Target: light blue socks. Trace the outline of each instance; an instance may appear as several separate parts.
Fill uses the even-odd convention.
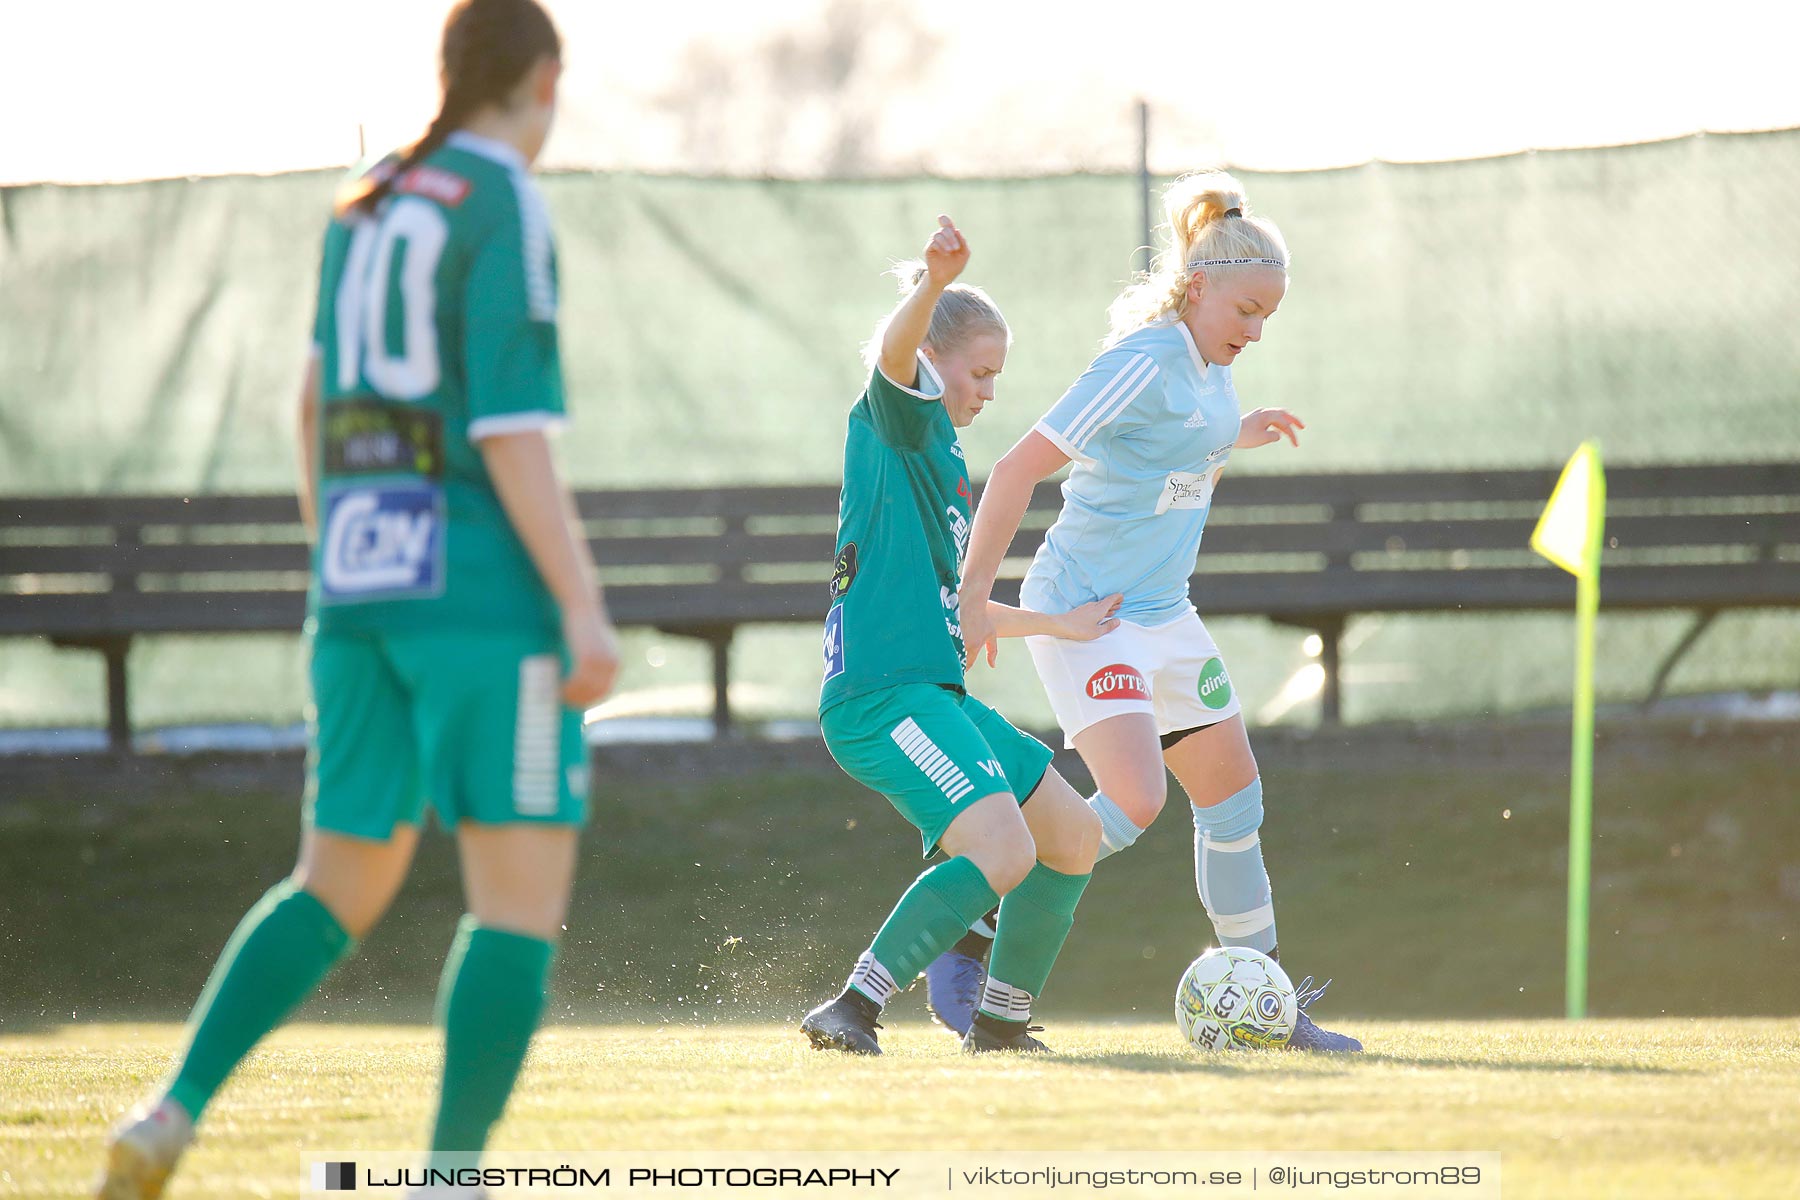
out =
[[[1262,785],[1259,778],[1217,805],[1194,808],[1196,885],[1221,946],[1247,946],[1268,954],[1274,950],[1277,942],[1271,885],[1263,862],[1258,831],[1263,819]]]
[[[1132,845],[1143,832],[1105,793],[1098,792],[1086,802],[1100,819],[1102,828],[1102,843],[1096,858],[1096,863]]]

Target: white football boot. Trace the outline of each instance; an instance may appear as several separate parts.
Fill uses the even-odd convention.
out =
[[[178,1103],[166,1097],[159,1102],[134,1110],[114,1130],[110,1138],[106,1173],[99,1186],[96,1200],[157,1200],[163,1193],[167,1181],[180,1157],[195,1136],[192,1118]]]

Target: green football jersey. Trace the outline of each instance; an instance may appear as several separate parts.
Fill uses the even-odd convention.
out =
[[[557,278],[547,212],[518,152],[502,143],[460,132],[397,179],[375,214],[333,221],[325,238],[314,336],[322,384],[317,455],[319,524],[308,610],[321,633],[443,628],[559,629],[555,605],[501,505],[477,447],[481,437],[550,427],[563,419],[564,403],[556,328]]]
[[[964,679],[962,634],[957,591],[971,527],[971,489],[964,456],[942,398],[943,383],[923,354],[919,355],[917,387],[902,387],[877,368],[848,418],[835,566],[830,585],[832,604],[824,629],[824,673],[820,712],[846,700],[900,684],[931,683],[963,688]]]

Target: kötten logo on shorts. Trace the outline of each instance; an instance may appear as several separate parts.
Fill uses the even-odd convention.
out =
[[[1125,664],[1114,664],[1102,668],[1094,673],[1087,682],[1086,689],[1090,698],[1098,700],[1141,699],[1147,700],[1152,697],[1145,677],[1137,670]]]

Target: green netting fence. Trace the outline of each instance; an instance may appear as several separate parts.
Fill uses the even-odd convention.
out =
[[[1291,173],[1241,172],[1254,208],[1280,222],[1295,258],[1282,312],[1234,372],[1245,403],[1291,406],[1309,422],[1302,449],[1240,455],[1234,471],[1555,465],[1584,437],[1600,437],[1610,463],[1725,461],[1800,453],[1800,129],[1460,162]],[[546,177],[564,278],[562,325],[574,423],[559,448],[571,478],[583,487],[831,481],[838,471],[844,409],[860,386],[859,346],[895,295],[884,265],[916,252],[941,210],[954,214],[976,249],[970,272],[1006,309],[1017,339],[996,404],[964,439],[978,473],[1035,420],[1090,358],[1142,237],[1138,180],[1129,175],[803,182],[580,173]],[[0,191],[0,492],[275,491],[292,485],[292,414],[310,319],[319,236],[336,175],[311,173]],[[1567,634],[1558,618],[1368,618],[1352,631],[1348,658],[1351,719],[1487,713],[1554,703],[1566,694]],[[299,711],[297,656],[286,639],[247,639],[243,652],[267,656],[261,687],[194,687],[219,656],[218,640],[146,643],[140,721],[290,716]],[[1719,620],[1675,676],[1676,691],[1790,687],[1800,680],[1800,618],[1748,612]],[[0,642],[0,725],[98,720],[98,667],[23,641]],[[1277,694],[1305,655],[1295,633],[1234,621],[1218,628],[1253,711],[1267,720],[1308,719],[1307,704],[1281,709]],[[750,708],[802,714],[817,680],[793,630],[748,641]],[[1684,622],[1673,615],[1608,618],[1619,651],[1602,670],[1602,692],[1618,700],[1638,694]],[[625,683],[700,711],[701,659],[646,634]],[[995,683],[1027,716],[1048,717],[1025,669]]]

